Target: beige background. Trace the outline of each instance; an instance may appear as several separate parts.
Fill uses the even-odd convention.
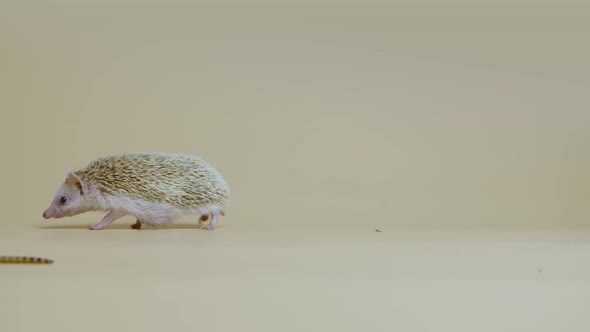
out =
[[[0,254],[42,255],[57,260],[51,267],[0,266],[0,320],[7,331],[199,330],[216,331],[350,330],[385,331],[587,331],[590,321],[585,309],[590,304],[589,233],[590,164],[589,57],[590,6],[581,1],[429,1],[280,1],[272,2],[192,1],[0,1],[0,141],[2,145]],[[126,151],[186,152],[204,157],[222,172],[233,189],[232,204],[218,231],[198,231],[191,219],[162,230],[130,231],[131,217],[120,220],[104,231],[90,232],[85,227],[102,217],[92,213],[59,221],[45,221],[40,217],[68,168],[82,167],[99,155]]]

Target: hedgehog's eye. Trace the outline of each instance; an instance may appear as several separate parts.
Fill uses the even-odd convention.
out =
[[[66,203],[67,202],[67,198],[64,196],[62,196],[60,200],[60,202],[62,205]]]

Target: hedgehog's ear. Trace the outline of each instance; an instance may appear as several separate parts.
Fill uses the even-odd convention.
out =
[[[80,194],[83,195],[84,194],[86,190],[85,186],[83,182],[74,172],[68,171],[66,177],[66,182],[70,185],[75,186],[80,190]]]

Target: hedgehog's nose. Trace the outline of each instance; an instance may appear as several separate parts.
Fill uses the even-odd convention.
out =
[[[44,219],[48,219],[49,217],[47,211],[44,211],[43,213],[43,217]]]

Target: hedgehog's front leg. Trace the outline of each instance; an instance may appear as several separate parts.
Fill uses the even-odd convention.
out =
[[[122,218],[125,214],[125,213],[117,211],[110,211],[99,223],[90,225],[89,228],[92,230],[99,230],[107,226],[117,219]]]

